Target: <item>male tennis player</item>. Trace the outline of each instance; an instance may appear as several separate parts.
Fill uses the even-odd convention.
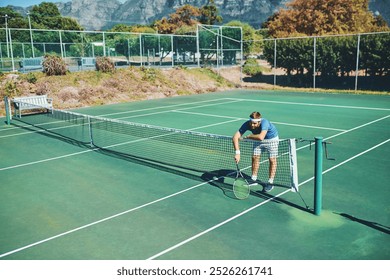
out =
[[[250,119],[244,123],[234,135],[232,139],[235,152],[235,160],[238,164],[240,160],[240,152],[239,141],[246,138],[249,139],[256,140],[253,145],[252,164],[252,174],[251,178],[254,186],[256,184],[260,161],[262,151],[269,151],[269,176],[268,183],[264,186],[263,191],[268,192],[273,189],[273,183],[276,172],[277,164],[278,147],[279,141],[278,132],[275,126],[268,120],[263,118],[259,112],[254,112],[250,115]],[[243,137],[244,133],[249,130],[252,134],[245,137]]]

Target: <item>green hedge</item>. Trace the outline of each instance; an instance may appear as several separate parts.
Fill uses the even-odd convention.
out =
[[[350,36],[318,37],[316,40],[316,69],[320,76],[347,76],[352,72],[356,70],[356,60],[358,40],[358,35]],[[294,74],[303,75],[307,73],[312,76],[313,70],[314,38],[299,38],[295,39],[276,39],[277,52],[276,57],[276,64],[278,68],[285,68],[288,75]],[[377,76],[390,76],[390,33],[375,34],[361,35],[360,40],[359,65],[359,70],[365,70],[366,75]],[[274,66],[274,40],[265,41],[264,48],[264,55],[267,61]]]

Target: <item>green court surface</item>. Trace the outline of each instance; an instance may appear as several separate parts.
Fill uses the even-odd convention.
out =
[[[304,203],[313,208],[314,186],[314,148],[310,149],[308,142],[297,142],[297,148],[300,196],[289,189],[276,187],[269,193],[262,193],[255,188],[247,200],[235,199],[229,186],[222,187],[195,174],[173,171],[169,166],[149,164],[116,154],[108,154],[73,139],[63,138],[52,131],[45,131],[16,119],[8,126],[2,117],[0,134],[0,259],[37,260],[143,260],[147,259],[176,260],[388,260],[390,256],[390,174],[390,96],[234,90],[226,92],[178,97],[77,109],[80,113],[152,125],[231,136],[253,111],[258,111],[277,126],[281,138],[300,138],[313,141],[315,136],[322,136],[328,144],[328,155],[336,160],[323,160],[323,198],[321,215],[317,216]],[[175,146],[165,145],[155,151],[159,158],[175,154]]]

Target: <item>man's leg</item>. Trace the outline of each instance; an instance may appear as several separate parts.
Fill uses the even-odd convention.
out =
[[[252,180],[255,181],[257,180],[257,175],[258,175],[260,159],[260,155],[252,155]]]
[[[274,156],[273,158],[269,158],[269,183],[271,183],[272,184],[276,173],[277,167],[277,160]]]

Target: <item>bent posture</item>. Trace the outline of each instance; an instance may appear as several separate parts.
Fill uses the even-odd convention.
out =
[[[253,145],[252,164],[252,174],[251,178],[255,184],[257,180],[257,176],[260,165],[260,160],[262,151],[269,151],[269,177],[268,182],[262,191],[268,192],[273,189],[273,183],[276,172],[277,166],[278,147],[279,141],[278,132],[275,126],[269,121],[263,118],[259,112],[254,112],[250,115],[250,119],[244,123],[242,125],[232,138],[235,151],[235,160],[238,164],[241,155],[240,150],[239,141],[245,138],[256,140]],[[245,137],[242,136],[249,130],[252,134]]]

